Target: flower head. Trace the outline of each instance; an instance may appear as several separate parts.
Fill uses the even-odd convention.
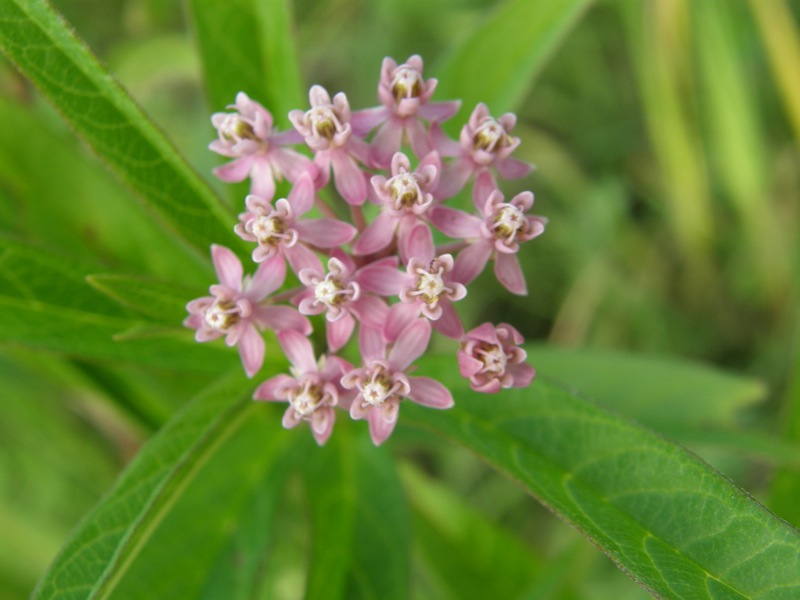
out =
[[[341,387],[340,380],[343,374],[352,370],[352,365],[337,356],[323,356],[317,362],[310,341],[297,331],[287,330],[279,333],[277,337],[282,348],[292,364],[291,375],[281,374],[267,380],[256,389],[253,399],[271,401],[285,401],[289,403],[282,421],[283,426],[288,429],[296,426],[303,421],[308,422],[314,437],[319,445],[324,444],[331,434],[335,419],[335,408],[341,400],[347,403],[352,395]]]
[[[195,339],[204,342],[224,336],[227,346],[238,346],[242,362],[248,376],[251,377],[262,367],[265,349],[264,341],[256,327],[275,329],[294,329],[308,335],[312,329],[308,320],[290,307],[262,305],[263,301],[283,284],[285,276],[285,265],[281,259],[262,263],[252,278],[243,276],[243,269],[240,261],[232,251],[222,246],[214,245],[212,249],[212,257],[220,283],[210,287],[211,296],[193,300],[187,306],[188,316],[184,321],[184,325],[196,330]]]
[[[406,374],[410,366],[427,348],[431,333],[431,328],[427,321],[419,319],[413,322],[401,333],[388,352],[384,338],[380,332],[369,328],[363,329],[360,344],[363,360],[363,367],[350,371],[343,376],[341,382],[344,388],[357,391],[349,410],[353,419],[368,419],[371,437],[375,445],[379,445],[387,439],[396,425],[401,401],[406,398],[419,404],[445,410],[453,405],[452,395],[441,383],[426,377],[413,377]]]
[[[535,370],[525,362],[526,352],[518,346],[524,341],[520,333],[510,325],[504,324],[494,326],[490,323],[485,323],[467,333],[458,354],[459,369],[462,376],[469,379],[471,388],[480,392],[495,393],[504,388],[517,387],[526,387],[534,378]]]
[[[271,202],[275,192],[275,181],[285,177],[293,183],[304,173],[308,172],[315,178],[317,168],[308,158],[284,146],[300,141],[295,131],[281,133],[274,129],[272,115],[262,106],[248,97],[243,91],[237,95],[235,104],[227,106],[235,111],[231,113],[215,113],[211,119],[219,137],[208,146],[211,150],[234,160],[214,170],[215,175],[226,182],[238,182],[251,177],[251,193]]]

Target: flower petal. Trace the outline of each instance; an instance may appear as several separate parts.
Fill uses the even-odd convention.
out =
[[[265,352],[265,343],[263,338],[259,332],[253,326],[249,326],[244,332],[239,340],[238,347],[243,366],[248,377],[253,377],[260,369],[263,363]]]
[[[494,162],[499,174],[506,179],[518,179],[526,176],[534,170],[534,166],[521,160],[510,158]]]
[[[356,279],[358,283],[365,291],[374,293],[384,296],[397,296],[403,288],[412,283],[413,277],[406,273],[401,271],[387,263],[373,263],[364,267],[357,272]]]
[[[254,156],[244,156],[215,168],[212,173],[221,180],[229,183],[240,182],[244,180],[249,176],[251,167],[254,160]]]
[[[430,153],[434,148],[427,130],[419,120],[414,118],[409,118],[406,122],[405,131],[410,145],[416,157],[421,159]]]
[[[304,335],[310,334],[312,330],[309,320],[292,307],[286,306],[261,306],[256,308],[254,319],[260,326],[268,328],[275,331],[280,331],[288,329],[296,330]]]
[[[397,218],[387,211],[384,210],[362,231],[353,247],[353,253],[357,255],[366,255],[375,253],[387,247],[392,242],[397,222]]]
[[[480,237],[482,220],[477,216],[449,207],[440,206],[434,208],[431,214],[431,220],[434,226],[440,231],[449,237],[461,239]]]
[[[305,336],[293,329],[284,329],[277,334],[278,341],[286,356],[295,367],[303,374],[317,373],[317,363],[311,343]]]
[[[346,313],[342,318],[332,322],[326,322],[326,337],[330,352],[336,352],[344,346],[351,338],[355,325],[355,321],[350,313]]]
[[[452,275],[453,279],[465,285],[467,285],[477,277],[481,273],[492,254],[493,247],[490,241],[486,240],[480,240],[461,251],[456,258]]]
[[[259,302],[278,289],[283,285],[286,273],[286,266],[284,258],[280,254],[260,263],[244,292],[244,295],[255,302]]]
[[[242,284],[243,270],[241,262],[235,254],[229,249],[223,246],[214,244],[212,247],[212,260],[214,264],[215,270],[221,284],[235,291],[241,291]]]
[[[459,160],[454,163],[450,163],[444,166],[440,180],[436,190],[434,193],[434,197],[441,200],[446,200],[456,195],[466,184],[474,170],[467,160]],[[445,153],[440,150],[440,153]]]
[[[358,320],[367,326],[381,330],[383,327],[388,317],[389,308],[383,300],[374,296],[368,295],[362,295],[359,299],[352,303],[351,310]]]
[[[388,120],[382,125],[375,135],[372,141],[371,157],[376,166],[382,168],[388,168],[392,162],[393,155],[400,150],[402,144],[403,122],[395,117],[391,115]]]
[[[313,181],[310,173],[299,177],[289,194],[287,200],[293,211],[296,219],[309,211],[313,206],[315,195],[315,190]]]
[[[251,178],[251,182],[250,193],[260,197],[269,202],[275,197],[275,180],[272,168],[267,160],[259,159],[254,162],[250,172]]]
[[[361,110],[352,113],[350,121],[353,130],[353,134],[359,137],[364,137],[373,129],[386,119],[390,114],[388,109],[382,106]]]
[[[457,113],[461,104],[460,100],[448,101],[425,104],[419,108],[418,113],[420,117],[430,121],[443,121],[449,119]]]
[[[314,412],[310,422],[312,433],[318,445],[322,446],[329,438],[332,432],[335,420],[335,411],[329,407],[321,407]]]
[[[304,269],[313,269],[318,272],[324,272],[322,262],[316,254],[302,243],[297,243],[293,246],[289,247],[283,246],[283,253],[290,265],[293,271],[297,274]]]
[[[343,245],[351,241],[357,233],[357,229],[351,225],[342,221],[333,219],[323,218],[324,219],[306,220],[302,220],[295,223],[294,227],[300,235],[300,239],[317,247],[324,248],[332,248]]]
[[[385,360],[386,345],[383,333],[378,329],[373,328],[366,326],[362,323],[359,329],[359,349],[365,365],[371,361],[376,360]]]
[[[489,197],[494,191],[499,191],[498,186],[494,178],[488,170],[484,170],[477,175],[473,188],[473,203],[478,213],[486,213],[486,204]],[[501,195],[500,201],[503,200]]]
[[[331,160],[335,186],[337,190],[345,200],[352,205],[359,205],[363,204],[367,196],[367,183],[365,174],[360,170],[355,160],[342,149],[338,149],[331,152]]]
[[[254,400],[269,401],[287,401],[285,390],[291,387],[295,384],[295,379],[287,374],[279,374],[263,382],[256,390],[253,397]]]
[[[409,325],[405,327],[398,337],[388,357],[388,363],[391,369],[397,371],[405,371],[412,363],[415,360],[424,353],[427,348],[431,335],[431,324],[425,319],[417,319]]]
[[[513,365],[507,368],[507,372],[512,375],[513,379],[512,387],[527,387],[535,377],[536,372],[534,368],[525,363],[520,363],[522,364]]]
[[[418,223],[411,228],[407,236],[404,236],[405,243],[401,244],[400,253],[404,261],[408,262],[411,258],[416,258],[425,263],[427,263],[434,258],[435,251],[431,229],[426,223]]]
[[[381,445],[391,434],[397,422],[397,420],[390,422],[385,421],[381,416],[379,411],[373,408],[367,415],[371,438],[376,447],[377,446]]]
[[[440,409],[446,409],[450,408],[455,404],[451,393],[442,383],[427,377],[408,377],[410,387],[409,398],[416,403],[428,407]]]
[[[459,317],[452,303],[448,301],[439,303],[442,310],[441,315],[438,319],[432,322],[433,328],[440,333],[453,339],[460,340],[464,334],[464,330]]]
[[[383,330],[384,334],[389,341],[393,341],[397,339],[402,331],[415,319],[420,316],[421,304],[418,302],[400,302],[391,306]]]
[[[527,290],[524,276],[522,272],[518,258],[516,254],[512,254],[498,253],[495,261],[494,272],[499,282],[511,292],[518,295],[527,295]]]

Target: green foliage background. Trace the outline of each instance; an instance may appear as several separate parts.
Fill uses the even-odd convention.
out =
[[[26,74],[0,63],[0,599],[35,598],[647,598],[613,563],[655,595],[684,598],[796,598],[800,565],[799,534],[672,442],[686,446],[789,524],[800,525],[800,363],[798,349],[798,231],[800,200],[800,4],[790,0],[505,0],[259,1],[60,0],[52,3],[100,59],[100,64],[41,1],[0,0],[0,46]],[[441,79],[437,98],[464,98],[453,134],[476,101],[519,115],[520,157],[538,165],[531,179],[503,184],[504,192],[534,189],[537,212],[550,218],[547,233],[521,251],[531,296],[498,295],[489,273],[474,283],[461,314],[465,322],[508,321],[523,331],[540,378],[531,390],[478,398],[456,380],[447,343],[425,368],[451,380],[459,408],[443,414],[403,407],[401,426],[385,448],[372,449],[360,425],[340,422],[328,448],[317,451],[306,431],[283,432],[273,408],[253,404],[235,354],[218,344],[197,345],[179,326],[185,301],[202,294],[213,276],[206,249],[213,240],[246,252],[230,230],[246,189],[212,182],[211,116],[243,89],[270,108],[285,127],[287,110],[305,106],[305,86],[316,83],[347,92],[353,108],[373,107],[380,60],[387,55],[401,61],[415,52],[425,57],[427,74]],[[265,377],[286,367],[270,341]],[[581,531],[613,561],[534,501],[531,495]]]

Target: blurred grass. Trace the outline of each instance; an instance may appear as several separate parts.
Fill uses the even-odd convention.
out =
[[[529,94],[513,108],[519,114],[520,157],[538,164],[536,173],[525,181],[504,183],[504,190],[534,189],[537,212],[551,219],[546,234],[522,249],[530,297],[496,296],[488,273],[470,288],[471,304],[461,314],[468,323],[497,319],[514,323],[528,337],[560,345],[673,354],[709,362],[764,380],[771,394],[767,403],[754,408],[738,424],[751,431],[798,441],[799,410],[797,340],[800,196],[800,2],[783,0],[601,0],[592,6],[540,74]],[[7,391],[0,460],[24,487],[7,484],[0,496],[0,530],[12,522],[15,552],[0,553],[0,598],[23,599],[65,534],[105,488],[122,461],[107,438],[119,432],[105,420],[75,418],[75,395],[127,395],[123,431],[134,431],[133,441],[158,424],[181,402],[179,376],[159,373],[146,377],[132,370],[79,365],[82,384],[39,382],[11,354],[0,365],[0,381]],[[0,112],[13,126],[0,131],[0,231],[101,261],[113,270],[203,285],[204,272],[188,260],[184,269],[157,256],[166,243],[146,227],[146,214],[121,208],[122,191],[10,68],[0,62]],[[482,0],[381,0],[296,0],[293,8],[302,79],[347,92],[354,108],[373,106],[381,58],[422,54],[430,77],[456,44],[497,11],[499,3]],[[205,104],[198,58],[179,2],[148,0],[58,0],[55,4],[200,171],[207,174],[216,161],[205,145],[213,138],[208,116],[220,107]],[[552,582],[548,598],[638,597],[638,590],[594,555],[585,555],[575,539],[506,483],[487,475],[484,468],[431,449],[426,455],[465,500],[523,537],[555,566],[567,564],[582,583]],[[735,475],[785,519],[800,524],[796,500],[800,480],[796,470],[782,470],[769,488],[770,472],[760,460],[746,460]],[[19,490],[31,489],[41,504],[27,504]],[[71,467],[51,477],[55,458]]]

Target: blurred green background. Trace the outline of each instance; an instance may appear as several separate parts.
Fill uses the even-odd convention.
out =
[[[538,165],[531,179],[501,184],[506,193],[533,189],[538,213],[550,218],[547,232],[521,252],[531,296],[496,295],[490,272],[470,287],[471,303],[461,312],[465,322],[506,321],[516,325],[528,339],[567,349],[609,349],[694,359],[760,380],[768,392],[730,416],[732,435],[683,440],[786,520],[799,525],[800,363],[798,359],[798,229],[800,213],[800,2],[784,0],[598,0],[589,7],[542,69],[518,113],[519,157]],[[93,505],[150,432],[167,417],[162,399],[177,405],[208,380],[43,356],[0,347],[0,385],[3,408],[0,432],[0,599],[24,599],[78,519]],[[172,261],[159,261],[160,238],[145,225],[148,216],[121,199],[128,194],[73,136],[57,115],[6,62],[0,66],[0,231],[129,274],[149,273],[202,290],[209,282],[208,272],[197,266],[177,269]],[[204,95],[199,55],[181,2],[160,0],[58,0],[54,4],[200,172],[208,175],[218,159],[205,148],[214,135],[208,117],[225,107],[210,104]],[[347,92],[353,109],[373,107],[381,58],[422,54],[428,77],[499,3],[476,0],[296,1],[294,5],[295,35],[305,82]],[[507,482],[459,451],[438,450],[434,460],[440,476],[473,509],[516,534],[531,560],[551,564],[552,587],[532,591],[532,598],[637,598],[645,595],[591,546]],[[291,559],[303,553],[288,548],[284,577],[274,582],[275,597],[293,597],[303,576]],[[419,566],[414,591],[419,598],[437,597],[436,583]],[[238,207],[244,191],[213,184]],[[398,449],[414,459],[414,440],[400,438]],[[473,107],[465,105],[455,120],[464,121]],[[128,409],[111,408],[109,396]]]

